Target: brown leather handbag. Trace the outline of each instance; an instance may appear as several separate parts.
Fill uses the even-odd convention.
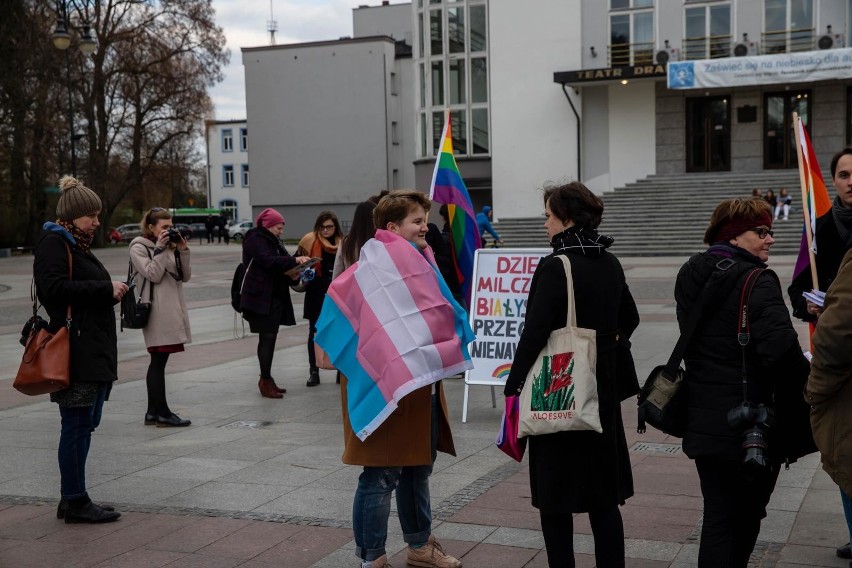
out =
[[[38,307],[34,283],[31,290],[33,305],[33,315],[25,328],[25,350],[12,387],[27,395],[47,394],[65,389],[70,386],[70,341],[69,332],[71,324],[71,305],[67,305],[65,325],[53,332],[44,324],[44,320],[37,315]],[[70,250],[67,246],[69,265],[69,281],[71,278],[71,268],[72,258]]]

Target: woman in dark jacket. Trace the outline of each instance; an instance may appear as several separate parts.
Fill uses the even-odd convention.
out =
[[[699,567],[746,567],[755,542],[782,463],[792,461],[815,450],[808,421],[808,409],[801,395],[810,370],[787,311],[777,276],[769,269],[758,275],[747,303],[749,331],[748,343],[743,349],[738,338],[741,295],[748,275],[755,268],[765,268],[773,241],[771,228],[771,206],[761,198],[724,200],[715,210],[704,238],[710,249],[691,258],[679,271],[675,291],[678,321],[683,331],[697,300],[706,286],[708,312],[700,319],[685,355],[686,372],[687,424],[682,446],[686,455],[695,461],[704,500],[704,517],[698,561]],[[757,443],[746,460],[743,445],[748,430],[752,430],[748,441]],[[743,366],[745,365],[747,388],[743,384]],[[763,407],[769,414],[761,416]]]
[[[92,434],[99,424],[104,402],[117,378],[117,343],[114,306],[128,290],[126,283],[111,280],[109,273],[90,251],[101,208],[101,200],[93,191],[71,176],[65,176],[58,182],[62,192],[57,205],[57,221],[45,223],[43,233],[35,250],[34,271],[37,293],[50,318],[50,326],[54,329],[66,324],[67,308],[71,307],[70,333],[71,385],[68,389],[51,394],[51,400],[59,405],[61,424],[58,458],[61,478],[61,497],[56,516],[68,523],[98,523],[114,521],[121,515],[108,506],[100,506],[92,502],[87,493],[85,477],[86,462]]]
[[[295,325],[295,318],[289,292],[289,285],[293,281],[284,273],[308,259],[301,257],[291,257],[279,240],[284,228],[284,219],[275,209],[267,208],[260,213],[255,222],[255,227],[247,232],[243,241],[242,263],[246,268],[240,299],[243,317],[249,322],[251,332],[259,334],[257,353],[260,367],[259,388],[262,397],[282,398],[287,389],[278,387],[270,374],[279,325]]]
[[[321,258],[321,262],[315,266],[315,278],[306,284],[303,317],[309,321],[309,332],[307,345],[309,364],[309,378],[305,386],[311,387],[319,385],[320,381],[315,352],[314,341],[314,336],[316,332],[316,323],[319,317],[325,297],[332,280],[334,266],[338,248],[343,236],[337,215],[330,211],[322,211],[316,219],[313,231],[303,236],[298,245],[296,253],[312,258]]]
[[[567,326],[567,279],[560,255],[566,255],[571,263],[578,327],[597,330],[597,361],[596,372],[602,433],[591,431],[564,432],[529,437],[529,462],[532,504],[539,509],[550,568],[573,567],[573,514],[588,511],[595,541],[595,553],[598,566],[624,566],[624,535],[619,507],[633,494],[632,474],[620,408],[625,389],[618,384],[620,378],[633,371],[628,339],[639,323],[639,316],[619,261],[606,250],[614,240],[597,233],[603,209],[602,201],[578,181],[544,191],[546,227],[554,252],[539,263],[531,283],[524,328],[504,392],[507,396],[520,393],[525,379],[552,331]],[[636,394],[635,375],[631,375],[633,387],[626,392]],[[617,357],[618,349],[623,349],[625,357]],[[616,360],[624,362],[624,368],[617,368]]]

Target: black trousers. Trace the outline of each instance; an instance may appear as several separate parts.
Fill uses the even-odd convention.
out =
[[[618,505],[595,510],[589,512],[590,522],[594,538],[596,564],[597,568],[621,568],[625,566],[625,550],[623,524]],[[541,526],[545,542],[549,568],[575,568],[573,544],[573,516],[571,512],[557,513],[540,511]]]
[[[780,469],[776,464],[753,479],[746,476],[740,463],[710,458],[697,458],[695,462],[699,476],[704,503],[704,517],[700,543],[698,564],[699,568],[746,568],[760,530],[760,522],[766,515],[765,509],[775,485]]]

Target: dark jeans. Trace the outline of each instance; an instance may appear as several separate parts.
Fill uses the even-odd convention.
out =
[[[625,552],[623,522],[617,504],[610,507],[589,511],[589,517],[594,538],[596,565],[600,568],[620,568],[625,566]],[[573,545],[573,516],[571,512],[560,513],[540,512],[542,530],[545,541],[549,568],[575,568]]]
[[[66,408],[60,406],[61,430],[58,452],[58,459],[61,478],[61,494],[66,500],[87,496],[85,474],[87,457],[91,443],[91,435],[100,423],[103,406],[108,386],[104,384],[98,392],[97,398],[92,406]]]
[[[427,465],[396,467],[365,467],[359,478],[353,505],[353,528],[356,546],[356,555],[363,560],[372,561],[386,554],[385,548],[391,504],[391,493],[396,492],[397,511],[405,542],[410,545],[426,544],[431,533],[431,509],[429,487],[429,480],[435,460],[438,434],[437,395],[433,395],[431,418],[431,463]]]
[[[316,357],[314,343],[314,339],[316,331],[316,327],[317,319],[309,319],[309,332],[307,345],[310,370],[313,371],[318,369],[316,362]]]
[[[850,542],[852,542],[852,497],[848,496],[842,489],[840,489],[841,499],[844,511],[845,518],[849,534]]]
[[[698,568],[746,568],[758,537],[761,521],[766,515],[765,509],[775,485],[780,469],[777,465],[767,469],[758,477],[751,479],[744,474],[740,463],[709,458],[697,458],[695,462],[699,476],[704,503],[704,518],[699,551]]]

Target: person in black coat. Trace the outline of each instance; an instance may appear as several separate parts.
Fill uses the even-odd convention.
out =
[[[100,423],[103,405],[117,377],[117,343],[114,306],[129,289],[125,283],[111,280],[109,273],[90,250],[101,209],[101,200],[93,191],[71,176],[64,176],[58,183],[62,192],[57,205],[57,222],[47,222],[35,250],[34,275],[38,298],[49,315],[51,328],[56,329],[63,325],[70,325],[70,388],[49,395],[52,401],[58,404],[62,423],[58,452],[61,481],[61,499],[56,515],[67,523],[98,523],[114,521],[121,515],[109,506],[101,506],[92,502],[86,490],[85,469],[92,433]],[[70,322],[66,323],[68,306],[71,310]]]
[[[204,223],[207,236],[207,243],[209,244],[214,242],[214,238],[213,231],[216,226],[216,222],[212,215],[208,215]]]
[[[770,204],[760,198],[726,200],[716,207],[705,235],[709,249],[690,258],[679,271],[675,289],[678,322],[683,331],[703,290],[707,289],[706,311],[698,323],[684,357],[687,418],[683,447],[685,454],[696,462],[704,501],[704,517],[698,561],[698,567],[746,567],[782,463],[790,463],[815,450],[808,419],[809,410],[801,394],[810,371],[788,313],[777,276],[765,267],[773,241],[771,228],[772,218]],[[749,336],[746,347],[741,346],[738,336],[741,294],[753,268],[761,268],[747,301]],[[743,447],[745,436],[750,430],[749,442],[757,445],[747,460]],[[759,408],[765,408],[768,414],[760,416]],[[746,414],[744,403],[752,409]]]
[[[251,332],[259,334],[257,353],[260,367],[260,373],[258,385],[261,395],[268,398],[282,398],[287,389],[278,387],[271,375],[271,369],[275,346],[280,325],[295,325],[295,318],[289,292],[289,285],[292,281],[285,272],[306,261],[305,257],[291,257],[279,240],[284,228],[284,219],[275,209],[267,208],[258,215],[254,228],[247,232],[243,241],[242,261],[246,269],[240,297],[240,305],[243,316],[249,323]]]
[[[620,407],[622,399],[639,391],[627,341],[639,322],[638,312],[618,259],[606,250],[614,240],[597,233],[603,209],[602,201],[578,181],[545,190],[545,227],[554,252],[539,263],[532,280],[524,326],[504,392],[506,396],[519,394],[527,376],[552,332],[566,326],[568,305],[566,272],[558,255],[566,255],[571,261],[576,310],[577,326],[597,330],[597,385],[602,433],[591,431],[562,432],[529,437],[529,464],[532,505],[539,509],[550,568],[573,567],[573,513],[588,512],[595,540],[595,554],[598,566],[624,566],[625,556],[623,527],[619,506],[633,495],[633,481]],[[626,374],[634,385],[626,389],[619,383]]]
[[[307,343],[309,366],[309,378],[305,386],[311,387],[319,385],[320,381],[316,358],[314,342],[314,336],[316,332],[316,323],[319,318],[325,297],[332,280],[334,265],[338,247],[343,238],[342,232],[338,218],[335,213],[328,211],[321,211],[315,221],[314,229],[302,237],[296,251],[298,255],[303,255],[308,258],[320,258],[321,262],[314,267],[315,273],[314,278],[306,283],[303,316],[309,323],[309,333]]]

